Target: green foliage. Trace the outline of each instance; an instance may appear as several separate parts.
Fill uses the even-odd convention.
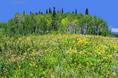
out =
[[[59,35],[53,35],[33,36],[26,36],[7,38],[9,37],[1,37],[0,42],[0,51],[1,55],[0,56],[0,78],[42,78],[40,77],[49,78],[97,78],[117,78],[118,76],[118,50],[118,39],[114,38],[104,37],[98,36],[94,36],[74,35],[62,35],[57,34]]]
[[[110,33],[108,26],[105,21],[97,17],[88,15],[88,9],[86,9],[86,13],[85,15],[79,14],[78,15],[77,10],[76,8],[74,13],[65,13],[63,9],[61,11],[57,11],[54,6],[53,11],[50,7],[49,10],[46,10],[46,13],[42,13],[41,11],[38,13],[30,13],[30,15],[27,15],[24,11],[22,14],[18,14],[18,12],[15,16],[15,17],[8,21],[7,26],[5,26],[5,32],[6,34],[11,36],[16,35],[20,35],[37,34],[45,34],[54,32],[63,33],[80,34],[87,34],[98,35],[102,35],[104,36],[109,35],[109,31]]]

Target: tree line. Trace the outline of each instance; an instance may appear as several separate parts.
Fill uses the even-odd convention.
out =
[[[102,19],[95,16],[91,16],[89,13],[88,7],[87,9],[86,7],[85,14],[78,13],[77,9],[74,10],[76,11],[69,12],[65,12],[63,8],[60,10],[56,10],[56,8],[54,7],[52,8],[46,9],[45,13],[40,11],[36,13],[30,12],[30,14],[27,14],[24,12],[20,14],[21,13],[16,13],[16,15],[5,24],[0,23],[0,28],[4,29],[5,34],[10,35],[19,35],[36,34],[42,34],[53,33],[57,33],[78,34],[84,34],[101,35],[106,36],[110,34],[111,32],[106,22]]]

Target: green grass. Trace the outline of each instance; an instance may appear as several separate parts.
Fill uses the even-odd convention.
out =
[[[116,38],[103,37],[99,36],[79,35],[71,35],[67,34],[63,35],[60,34],[56,35],[47,35],[37,36],[33,35],[29,36],[13,37],[11,38],[5,37],[1,37],[0,42],[0,78],[118,78],[118,39]]]

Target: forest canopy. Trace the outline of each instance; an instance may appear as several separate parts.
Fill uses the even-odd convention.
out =
[[[84,34],[101,35],[106,36],[110,34],[110,29],[108,27],[107,23],[102,19],[95,16],[91,16],[89,13],[88,7],[87,9],[86,7],[85,14],[78,13],[76,8],[75,11],[69,12],[64,12],[64,11],[63,7],[61,10],[56,10],[56,8],[54,7],[52,8],[46,9],[45,13],[40,11],[36,13],[30,12],[30,14],[26,14],[25,12],[21,13],[22,14],[16,13],[17,14],[13,17],[15,18],[10,19],[7,24],[0,24],[0,28],[1,26],[4,30],[5,34],[10,35],[20,35],[35,34],[39,34],[56,33],[60,33],[77,34]],[[2,26],[5,25],[7,26]]]

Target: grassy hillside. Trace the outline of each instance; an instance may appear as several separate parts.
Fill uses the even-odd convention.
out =
[[[0,78],[48,78],[118,78],[118,40],[117,38],[113,38],[97,36],[77,35],[67,35],[69,34],[63,35],[58,35],[53,35],[33,36],[27,36],[17,37],[11,38],[1,37],[0,42]]]

